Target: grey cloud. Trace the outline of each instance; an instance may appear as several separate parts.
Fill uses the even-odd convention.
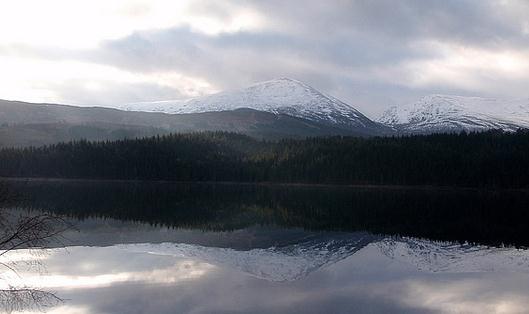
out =
[[[230,12],[240,8],[251,9],[265,17],[264,29],[208,36],[185,27],[138,32],[117,40],[105,42],[97,49],[86,51],[70,51],[50,50],[32,51],[26,47],[16,47],[19,54],[38,55],[44,58],[61,58],[82,60],[116,66],[129,71],[142,73],[157,72],[174,72],[205,79],[221,89],[237,88],[259,81],[285,76],[300,79],[323,91],[341,98],[369,114],[376,113],[389,104],[406,102],[429,93],[473,94],[524,97],[529,84],[521,79],[502,77],[477,69],[461,69],[482,83],[480,88],[471,90],[462,86],[446,86],[441,83],[424,86],[406,85],[404,64],[409,62],[435,60],[443,56],[429,43],[436,42],[465,48],[482,49],[489,51],[529,51],[529,34],[528,30],[529,2],[521,0],[502,1],[458,0],[435,1],[413,0],[394,1],[390,0],[323,1],[317,0],[267,1],[237,0],[229,2],[215,2],[198,0],[191,8],[192,12],[213,16],[220,19],[230,19]],[[107,94],[112,101],[136,101],[152,99],[175,98],[178,92],[164,87],[136,87],[117,86]],[[395,77],[384,78],[374,75],[378,72],[395,73]],[[72,99],[76,99],[71,91],[63,91]],[[10,50],[5,47],[0,47],[0,54]]]
[[[48,83],[41,87],[48,89],[57,91],[58,97],[64,100],[61,102],[66,104],[97,105],[110,105],[121,104],[131,102],[131,100],[139,102],[144,101],[154,101],[162,99],[177,99],[185,97],[176,89],[151,83],[120,83],[109,81],[103,82],[99,82],[97,90],[86,86],[86,82],[79,80],[69,80],[71,81],[60,83]]]
[[[347,101],[373,112],[387,105],[386,101],[398,102],[416,95],[449,90],[464,95],[468,90],[438,86],[436,90],[419,90],[388,82],[383,82],[371,76],[370,67],[394,66],[406,61],[435,59],[440,53],[420,43],[425,42],[441,42],[470,47],[506,50],[529,46],[527,35],[523,33],[523,12],[529,13],[529,7],[520,2],[504,7],[495,1],[395,1],[381,0],[376,1],[236,1],[227,6],[215,5],[211,12],[222,15],[235,4],[252,8],[267,17],[268,27],[263,31],[231,33],[210,36],[194,32],[186,28],[179,28],[137,33],[116,41],[104,43],[98,57],[100,62],[108,62],[133,71],[150,71],[171,70],[206,79],[222,89],[240,87],[253,82],[281,76],[291,76],[305,81],[329,93],[335,92]]]
[[[186,27],[162,31],[137,33],[118,41],[106,43],[98,57],[100,62],[107,62],[134,71],[144,72],[174,70],[183,72],[190,75],[206,78],[222,88],[230,88],[247,85],[252,82],[282,76],[292,76],[316,85],[319,88],[330,88],[329,83],[338,83],[340,77],[347,76],[348,72],[362,73],[365,68],[373,65],[380,66],[408,60],[436,56],[434,51],[418,51],[406,44],[400,45],[391,45],[362,34],[322,38],[304,38],[271,32],[223,34],[218,36],[210,36],[194,33]]]
[[[354,30],[360,32],[367,32],[377,36],[393,38],[399,41],[423,39],[432,39],[456,41],[481,45],[499,43],[511,45],[520,43],[527,46],[527,35],[522,34],[524,17],[529,15],[529,3],[521,1],[509,1],[508,5],[502,6],[500,1],[457,0],[435,1],[409,0],[400,1],[384,0],[369,1],[365,0],[325,2],[315,0],[286,2],[277,1],[256,1],[255,5],[262,11],[274,13],[275,21],[284,25],[289,25],[297,31],[308,33],[318,32],[332,34],[346,30]]]

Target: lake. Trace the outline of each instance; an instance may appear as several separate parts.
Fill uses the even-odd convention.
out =
[[[1,256],[0,262],[16,266],[16,273],[8,268],[1,269],[0,283],[3,289],[22,287],[52,292],[62,300],[55,302],[21,302],[3,294],[0,305],[11,312],[84,313],[444,313],[523,313],[529,308],[529,230],[529,192],[522,190],[504,190],[392,187],[346,187],[290,185],[196,184],[123,182],[37,181],[11,181],[6,183],[15,196],[4,204],[5,210],[14,215],[32,215],[43,212],[61,215],[74,225],[44,249],[18,249]]]

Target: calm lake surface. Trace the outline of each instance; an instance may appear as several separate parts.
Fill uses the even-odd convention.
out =
[[[47,250],[17,250],[1,257],[3,263],[16,263],[18,275],[3,268],[0,283],[5,290],[9,286],[32,287],[56,293],[63,301],[53,306],[22,309],[12,312],[83,313],[446,313],[526,313],[529,306],[529,221],[529,193],[525,191],[508,191],[457,189],[372,188],[201,184],[19,181],[7,183],[18,196],[4,207],[14,214],[48,212],[63,215],[75,225]],[[8,301],[2,300],[2,305],[10,310]]]

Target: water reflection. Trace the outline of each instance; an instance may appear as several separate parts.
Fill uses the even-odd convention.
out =
[[[29,267],[10,277],[3,284],[25,285],[54,291],[68,302],[50,309],[50,313],[390,313],[427,313],[450,312],[478,313],[501,312],[510,313],[523,312],[529,305],[529,251],[515,247],[527,247],[529,236],[524,220],[529,197],[525,191],[370,189],[257,186],[94,183],[24,183],[13,184],[20,198],[7,205],[13,211],[48,211],[67,215],[76,221],[77,230],[69,230],[64,235],[69,244],[67,249],[50,249],[37,256],[24,249],[11,252],[3,258],[29,265],[39,261],[46,265],[45,273]]]
[[[526,292],[529,287],[528,273],[502,267],[498,269],[465,269],[457,274],[448,269],[432,272],[425,268],[421,270],[408,260],[418,257],[416,253],[404,258],[401,254],[387,255],[387,245],[397,247],[410,239],[385,239],[370,243],[342,259],[336,259],[303,276],[291,281],[276,281],[266,276],[267,272],[258,272],[259,268],[269,269],[270,258],[275,259],[274,266],[290,269],[292,259],[286,255],[282,257],[260,249],[234,252],[228,259],[241,259],[238,263],[226,262],[227,255],[220,249],[178,244],[131,244],[106,247],[72,247],[67,250],[52,250],[47,258],[48,272],[41,276],[30,272],[22,274],[32,284],[54,290],[68,300],[65,305],[52,309],[50,313],[244,313],[377,313],[382,312],[421,313],[454,311],[467,313],[522,312],[529,304],[529,298]],[[318,254],[319,249],[292,254]],[[269,258],[247,258],[255,253],[262,257],[268,254]],[[486,254],[505,254],[505,249]],[[205,249],[204,255],[195,253]],[[282,258],[284,263],[277,263]]]
[[[451,189],[367,188],[297,187],[275,186],[195,184],[90,182],[12,182],[10,187],[20,195],[18,200],[8,206],[44,210],[67,215],[83,220],[89,218],[114,218],[120,220],[147,222],[153,225],[212,231],[233,231],[255,226],[279,226],[285,228],[301,228],[305,230],[336,231],[367,231],[372,233],[420,237],[436,240],[478,243],[488,245],[502,245],[529,246],[529,229],[525,226],[529,218],[529,191]]]

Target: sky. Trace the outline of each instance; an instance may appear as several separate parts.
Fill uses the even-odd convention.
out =
[[[94,0],[88,1],[66,0],[6,0],[0,2],[0,99],[108,106],[133,102],[189,98],[247,86],[257,82],[282,77],[290,77],[304,82],[323,92],[337,97],[374,118],[389,106],[410,103],[428,94],[449,94],[503,98],[529,98],[529,1],[523,0],[359,0],[355,1],[329,0],[206,1],[202,0]]]

